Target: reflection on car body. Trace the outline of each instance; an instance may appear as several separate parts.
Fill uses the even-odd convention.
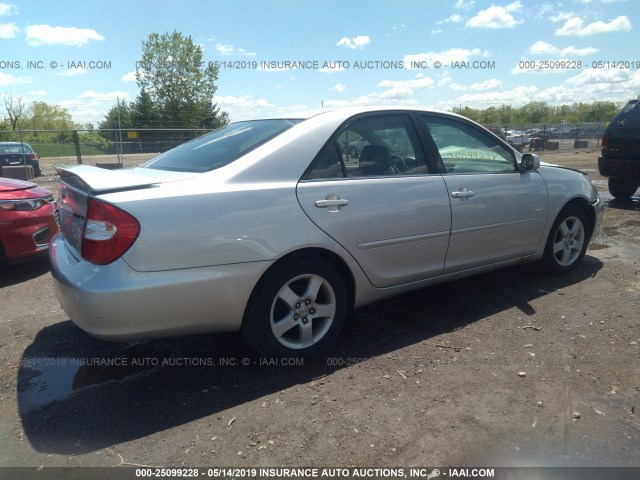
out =
[[[567,272],[579,265],[602,217],[603,205],[585,173],[541,163],[534,154],[523,155],[474,122],[457,115],[423,109],[373,107],[326,111],[308,118],[260,120],[234,123],[173,149],[130,171],[109,171],[87,166],[59,167],[62,233],[53,240],[50,256],[57,295],[73,322],[91,334],[105,339],[118,340],[210,332],[241,330],[253,346],[265,354],[310,356],[327,348],[337,335],[350,307],[357,307],[398,293],[526,261],[538,261],[553,273]],[[354,138],[368,141],[355,159],[345,149]]]

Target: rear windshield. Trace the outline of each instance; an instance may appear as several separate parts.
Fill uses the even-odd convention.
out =
[[[23,154],[23,146],[20,144],[0,144],[0,153],[15,154]],[[29,145],[24,144],[24,153],[31,153],[31,149]]]
[[[640,124],[640,102],[637,100],[630,100],[625,106],[619,113],[615,116],[610,125],[614,127],[624,128],[625,127],[632,127],[637,128]]]
[[[234,123],[185,143],[156,157],[141,165],[146,168],[162,170],[190,172],[205,172],[217,169],[230,163],[254,149],[279,135],[300,121],[299,119],[276,119],[272,120],[260,120]]]

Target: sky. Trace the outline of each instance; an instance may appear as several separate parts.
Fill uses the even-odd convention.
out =
[[[24,102],[43,101],[65,107],[77,122],[99,124],[107,110],[119,100],[133,101],[138,93],[134,70],[148,34],[178,31],[189,36],[203,49],[204,62],[219,62],[218,89],[213,101],[230,115],[231,121],[278,116],[343,106],[384,105],[422,106],[447,110],[461,106],[483,109],[501,105],[521,106],[533,100],[556,105],[598,101],[624,101],[640,95],[640,0],[489,1],[479,0],[321,0],[220,0],[198,1],[154,0],[94,2],[30,0],[0,3],[0,93],[23,98]]]

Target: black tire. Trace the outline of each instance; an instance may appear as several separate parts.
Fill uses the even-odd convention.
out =
[[[268,273],[257,285],[251,297],[243,319],[242,330],[245,337],[251,345],[263,355],[281,357],[308,357],[321,353],[335,340],[346,318],[348,303],[345,282],[339,273],[332,265],[315,258],[296,260],[283,265]]]
[[[627,180],[620,178],[608,178],[608,188],[611,195],[620,200],[625,200],[631,198],[635,193],[638,187],[638,185]]]
[[[574,205],[567,205],[559,213],[550,231],[546,244],[542,262],[543,267],[548,273],[557,274],[565,274],[576,268],[581,262],[587,250],[592,230],[590,223],[584,210]]]

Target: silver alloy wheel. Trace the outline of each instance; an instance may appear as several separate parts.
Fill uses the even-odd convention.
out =
[[[554,237],[553,246],[553,254],[558,264],[565,267],[571,265],[580,257],[585,240],[585,228],[583,223],[577,216],[571,216],[566,218],[559,224]]]
[[[278,292],[272,304],[270,314],[270,324],[272,333],[278,342],[289,349],[301,349],[310,347],[320,341],[330,329],[336,313],[336,295],[330,283],[324,278],[316,274],[306,274],[297,276],[286,282]]]

